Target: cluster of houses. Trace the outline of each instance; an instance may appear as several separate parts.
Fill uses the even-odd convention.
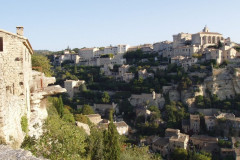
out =
[[[159,42],[152,44],[146,44],[137,46],[121,45],[114,46],[102,47],[85,48],[79,49],[79,53],[74,54],[68,50],[65,50],[63,55],[54,55],[54,64],[59,65],[67,60],[71,61],[76,64],[91,66],[95,66],[112,65],[116,64],[118,65],[122,65],[126,63],[126,59],[123,58],[124,53],[131,51],[135,51],[141,49],[145,53],[157,53],[162,56],[171,59],[171,63],[176,63],[179,65],[183,66],[186,71],[189,66],[196,63],[199,60],[204,61],[214,59],[219,64],[226,60],[231,61],[235,61],[239,56],[239,54],[234,47],[239,45],[231,41],[229,37],[225,39],[222,34],[215,32],[211,32],[206,25],[202,31],[194,34],[186,33],[180,33],[173,36],[173,41],[167,41]],[[132,75],[125,75],[128,76]]]
[[[89,114],[91,115],[86,115],[86,116],[92,124],[96,125],[98,128],[103,129],[108,129],[108,126],[110,122],[108,121],[110,120],[102,119],[100,114]],[[123,121],[115,121],[112,123],[116,126],[117,132],[118,130],[119,135],[128,135],[130,129],[128,125]],[[90,130],[88,125],[80,122],[76,122],[77,126],[82,127],[88,135],[90,134]]]

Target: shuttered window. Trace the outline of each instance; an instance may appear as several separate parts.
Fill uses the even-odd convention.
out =
[[[0,52],[3,51],[3,39],[4,38],[0,37]]]

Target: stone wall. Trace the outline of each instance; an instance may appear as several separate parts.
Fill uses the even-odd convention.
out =
[[[4,137],[7,143],[20,142],[23,140],[25,134],[21,128],[21,117],[26,115],[29,119],[30,115],[30,96],[29,83],[31,79],[31,54],[29,48],[30,47],[28,41],[24,37],[15,35],[4,31],[0,30],[0,35],[3,39],[3,52],[0,52],[0,113],[0,137]]]
[[[0,139],[8,144],[13,145],[16,147],[19,147],[23,140],[26,134],[33,136],[37,138],[42,134],[42,126],[45,119],[47,118],[46,101],[43,100],[46,96],[64,92],[67,91],[59,86],[47,86],[56,82],[55,77],[47,77],[42,73],[36,71],[32,71],[31,58],[31,54],[34,54],[30,44],[27,39],[22,36],[17,35],[0,29],[0,35],[3,39],[3,51],[0,51]],[[21,123],[23,117],[27,117],[27,125],[25,121],[27,127],[26,131],[23,131]]]

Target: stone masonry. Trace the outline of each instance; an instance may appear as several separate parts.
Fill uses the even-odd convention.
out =
[[[59,86],[55,86],[47,87],[47,85],[55,82],[55,77],[49,78],[44,76],[43,74],[32,71],[31,56],[33,53],[32,47],[27,38],[23,37],[23,27],[17,27],[17,35],[0,29],[0,97],[0,139],[8,144],[13,144],[19,147],[26,134],[22,131],[21,122],[22,117],[25,116],[27,117],[29,126],[28,125],[29,132],[33,136],[36,132],[38,137],[39,135],[38,131],[33,131],[32,126],[38,121],[40,113],[45,113],[41,118],[46,118],[46,108],[40,106],[44,104],[40,101],[47,95],[51,95],[67,91]]]

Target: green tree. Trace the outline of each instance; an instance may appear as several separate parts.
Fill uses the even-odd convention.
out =
[[[49,77],[52,76],[53,73],[52,73],[51,69],[52,65],[51,67],[49,59],[46,56],[38,54],[33,54],[31,58],[32,58],[32,67],[41,67],[42,70],[45,75]],[[39,68],[36,68],[34,69],[40,71]]]
[[[159,117],[160,119],[160,115],[161,116],[159,108],[156,106],[151,106],[147,108],[149,109],[147,110],[151,110],[149,111],[154,112],[158,119]]]
[[[66,108],[63,109],[63,114],[62,119],[67,122],[74,123],[75,121],[73,114]]]
[[[79,87],[79,89],[82,93],[83,92],[87,91],[87,88],[85,84],[81,84]]]
[[[102,102],[105,103],[109,103],[110,99],[110,97],[108,93],[107,92],[103,92],[102,98]]]
[[[74,117],[76,121],[87,124],[89,123],[89,119],[85,116],[82,114],[75,114]]]
[[[74,65],[74,74],[75,74],[79,73],[77,71],[77,65]]]
[[[110,122],[108,126],[108,130],[104,132],[104,156],[106,160],[119,160],[120,158],[120,148],[119,135],[115,125],[113,123],[113,116],[112,118],[113,113],[111,110],[109,116]]]
[[[172,158],[175,160],[187,160],[188,156],[187,150],[186,150],[182,148],[175,148],[172,154]]]
[[[38,140],[34,140],[34,138],[26,138],[24,142],[21,147],[29,150],[37,156],[37,157],[42,156],[45,158],[49,159],[58,160],[56,159],[73,160],[77,160],[86,159],[86,150],[85,148],[87,147],[86,140],[86,134],[83,129],[78,127],[74,124],[67,122],[60,118],[56,109],[53,102],[51,106],[49,102],[48,111],[48,117],[43,128],[45,132],[43,134]]]
[[[94,113],[94,111],[92,107],[88,105],[85,104],[82,109],[81,111],[83,115],[95,114]]]
[[[88,150],[91,160],[104,160],[104,148],[103,137],[103,133],[102,131],[97,129],[98,128],[92,128],[91,131],[91,133],[89,137],[88,138]]]
[[[54,105],[60,117],[62,118],[64,113],[64,105],[62,100],[62,96],[58,97],[60,98],[55,98],[53,101],[53,105]]]

